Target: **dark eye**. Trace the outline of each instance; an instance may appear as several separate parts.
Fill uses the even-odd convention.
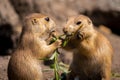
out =
[[[50,21],[49,17],[46,17],[45,20],[49,22]]]
[[[81,21],[79,21],[75,24],[78,25],[82,24],[81,23]]]

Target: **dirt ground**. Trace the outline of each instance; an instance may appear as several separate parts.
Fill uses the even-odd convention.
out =
[[[103,33],[110,41],[114,49],[114,54],[112,67],[112,71],[113,73],[117,73],[120,74],[120,36],[116,35],[112,33],[107,34],[109,33]],[[8,56],[0,56],[0,80],[8,80],[7,75],[7,66],[10,58],[9,54]],[[51,77],[52,79],[54,74],[52,74],[53,72],[51,74],[51,71],[47,71],[49,72],[44,72],[44,73],[46,80],[50,80]],[[67,54],[65,55],[70,58],[66,59],[63,58],[67,58],[65,56],[62,58],[64,62],[70,61],[67,59],[70,59],[71,55]],[[112,78],[112,80],[120,80],[120,77],[114,77],[116,78]],[[41,67],[44,69],[48,69],[48,67],[44,66]]]

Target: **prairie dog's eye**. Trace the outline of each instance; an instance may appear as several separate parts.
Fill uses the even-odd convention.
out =
[[[75,24],[78,25],[82,24],[81,23],[81,21],[79,21]]]
[[[49,17],[46,17],[45,19],[48,23],[50,21]]]

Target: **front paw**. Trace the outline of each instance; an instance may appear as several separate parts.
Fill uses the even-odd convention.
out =
[[[78,32],[76,36],[76,38],[81,40],[84,39],[85,34],[82,32]]]
[[[57,37],[58,35],[59,34],[55,31],[51,33],[52,38],[53,37]]]
[[[56,47],[61,47],[62,41],[60,40],[56,40],[54,43]]]
[[[81,34],[77,34],[76,38],[82,40],[83,36]]]

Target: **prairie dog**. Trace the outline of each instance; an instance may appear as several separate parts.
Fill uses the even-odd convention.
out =
[[[68,80],[74,80],[76,77],[80,79],[78,80],[110,80],[111,72],[111,66],[113,51],[112,47],[109,41],[100,33],[94,29],[92,22],[87,16],[81,15],[77,15],[79,16],[73,16],[69,18],[63,30],[64,32],[70,39],[68,43],[64,49],[70,50],[73,51],[73,60],[70,66],[69,70],[71,71],[68,75]]]
[[[39,62],[38,58],[39,59],[40,59],[44,58],[50,54],[58,47],[61,45],[61,41],[59,40],[50,45],[48,45],[46,40],[50,37],[50,34],[54,31],[55,27],[55,23],[52,19],[45,15],[37,13],[33,13],[25,18],[24,23],[24,24],[21,37],[20,43],[16,51],[12,55],[8,65],[8,76],[9,80],[43,80],[43,78],[42,71]]]

